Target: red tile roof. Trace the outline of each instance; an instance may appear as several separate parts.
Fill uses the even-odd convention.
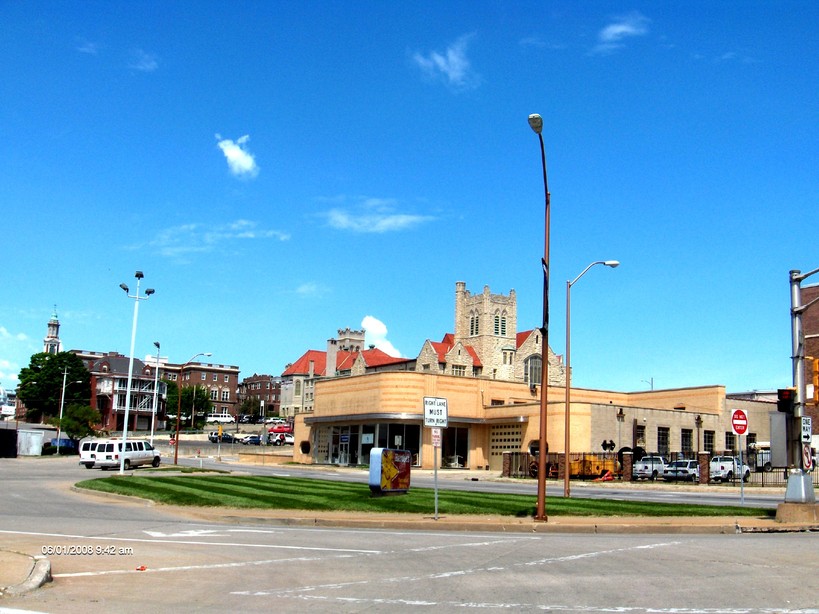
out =
[[[326,376],[327,360],[327,352],[318,350],[309,350],[283,372],[281,376],[300,375],[309,375],[310,360],[314,362],[313,370],[315,375]],[[406,358],[392,357],[378,348],[364,350],[360,353],[368,367],[382,366],[406,361]],[[351,370],[360,352],[351,352],[342,350],[337,353],[336,371],[347,371]]]

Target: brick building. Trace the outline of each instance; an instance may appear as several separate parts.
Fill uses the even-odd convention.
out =
[[[238,403],[241,404],[247,399],[254,398],[258,400],[258,407],[257,414],[266,417],[275,417],[280,416],[281,400],[281,386],[282,382],[280,377],[263,374],[259,375],[254,373],[254,375],[243,379],[240,383],[238,389]]]

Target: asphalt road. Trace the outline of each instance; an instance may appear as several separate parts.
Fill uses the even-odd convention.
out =
[[[259,522],[199,518],[173,509],[71,491],[71,483],[97,474],[76,466],[71,459],[38,458],[34,459],[0,459],[0,478],[5,489],[0,500],[0,543],[3,548],[34,554],[50,552],[54,582],[27,596],[0,598],[0,607],[45,612],[216,612],[253,610],[339,612],[429,611],[604,612],[732,613],[747,612],[819,614],[819,591],[814,574],[819,565],[819,533],[698,535],[524,534],[374,530],[282,526]]]

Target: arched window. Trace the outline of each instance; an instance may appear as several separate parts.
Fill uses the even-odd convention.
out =
[[[540,355],[533,355],[526,359],[524,366],[524,382],[531,385],[534,384],[541,384],[542,368],[542,359]]]
[[[506,336],[506,315],[498,313],[494,317],[494,334],[497,336]]]
[[[473,312],[470,316],[470,336],[475,336],[479,335],[480,331],[480,320],[479,315]]]

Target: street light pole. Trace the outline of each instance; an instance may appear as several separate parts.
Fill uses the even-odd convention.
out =
[[[123,427],[123,431],[120,454],[120,474],[124,473],[125,452],[127,441],[129,416],[131,401],[131,396],[134,358],[135,342],[137,326],[139,301],[148,299],[156,291],[150,288],[145,290],[145,296],[140,296],[139,293],[140,280],[144,278],[142,271],[135,271],[135,277],[137,281],[136,290],[134,295],[130,295],[128,286],[123,283],[120,286],[129,298],[134,298],[134,308],[131,339],[129,364],[126,394],[126,402]]]
[[[60,406],[58,428],[57,445],[57,449],[56,453],[58,457],[60,453],[61,431],[61,422],[63,418],[64,400],[67,384],[66,380],[67,376],[67,367],[64,367],[63,382],[62,386]],[[77,380],[69,383],[83,383],[83,380]]]
[[[154,344],[157,350],[155,370],[155,377],[152,416],[151,426],[150,443],[153,446],[154,439],[155,425],[158,403],[158,379],[160,355],[160,343],[156,340]]]
[[[569,455],[570,453],[570,418],[571,362],[570,350],[571,340],[570,316],[571,310],[571,287],[590,269],[594,266],[600,264],[613,268],[619,267],[619,261],[611,260],[607,261],[597,261],[590,264],[572,281],[567,281],[566,298],[566,367],[565,390],[564,421],[564,453],[565,457],[564,468],[564,498],[570,498],[570,480],[571,468]]]
[[[174,452],[174,465],[178,464],[179,437],[180,431],[181,403],[182,386],[181,385],[184,369],[190,363],[200,356],[210,357],[212,354],[209,352],[200,352],[193,356],[180,367],[177,390],[177,407]],[[195,395],[195,388],[194,390],[194,397]]]
[[[545,199],[544,216],[544,254],[542,260],[543,282],[543,307],[541,332],[542,340],[541,388],[540,411],[539,450],[537,482],[537,502],[535,520],[548,521],[545,508],[546,476],[548,385],[548,369],[549,351],[548,338],[549,316],[549,255],[550,233],[550,195],[548,186],[545,150],[542,134],[543,122],[541,115],[531,114],[528,118],[528,122],[533,131],[537,134],[540,146]]]

